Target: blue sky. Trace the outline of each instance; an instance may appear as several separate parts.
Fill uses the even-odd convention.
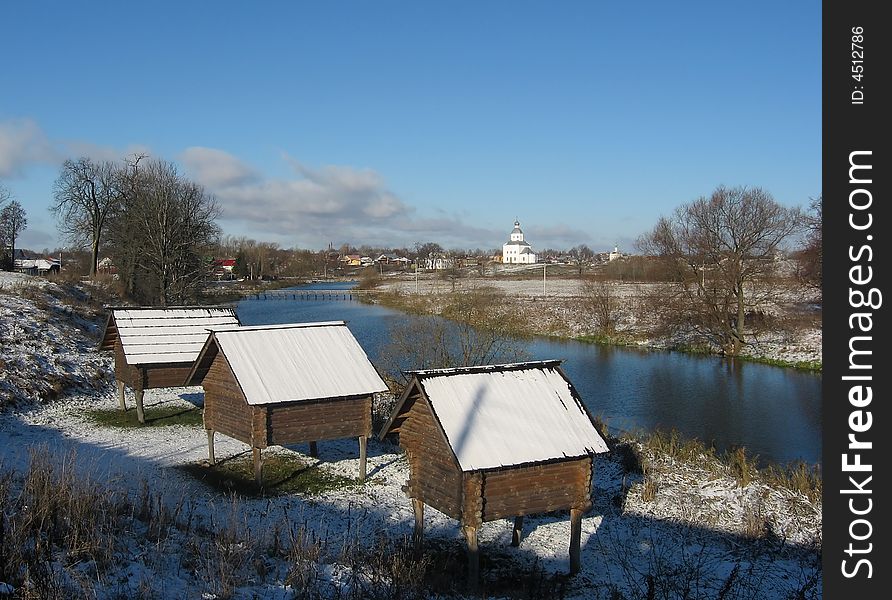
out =
[[[137,150],[173,161],[213,193],[225,212],[220,224],[227,234],[311,249],[333,244],[412,246],[416,242],[436,241],[448,248],[499,248],[518,217],[533,248],[565,248],[584,242],[600,252],[616,244],[626,249],[662,215],[722,185],[761,186],[784,205],[804,205],[821,193],[821,4],[817,2],[438,2],[33,2],[3,4],[0,44],[0,179],[29,212],[29,226],[19,245],[39,249],[59,244],[49,207],[55,177],[64,158],[86,155],[99,159],[118,159]]]

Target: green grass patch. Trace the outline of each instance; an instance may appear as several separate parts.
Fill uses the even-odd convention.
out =
[[[145,425],[138,422],[136,407],[131,407],[124,411],[117,409],[96,409],[87,411],[86,416],[93,422],[101,426],[125,428],[169,426],[174,425],[199,426],[203,424],[202,410],[197,407],[178,405],[163,404],[152,406],[146,406],[144,411]]]
[[[360,485],[357,479],[333,473],[326,469],[323,464],[305,462],[297,454],[283,453],[264,453],[262,475],[263,479],[262,486],[258,486],[254,479],[253,460],[250,453],[245,453],[221,460],[214,465],[210,465],[205,461],[183,465],[180,468],[212,488],[225,493],[234,493],[249,497],[289,494],[297,494],[312,496],[331,491],[347,489]]]

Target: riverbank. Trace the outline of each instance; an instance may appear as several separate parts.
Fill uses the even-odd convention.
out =
[[[488,276],[466,276],[451,280],[426,273],[417,279],[413,276],[390,276],[377,279],[373,284],[380,293],[373,300],[391,308],[418,314],[440,314],[454,294],[491,293],[494,302],[509,306],[518,319],[516,332],[592,343],[649,349],[714,354],[718,350],[703,343],[694,330],[670,330],[661,322],[655,306],[667,284],[647,283],[605,282],[609,292],[611,331],[607,335],[600,325],[598,311],[605,311],[590,300],[591,294],[586,282],[576,277],[528,278]],[[821,312],[808,290],[791,285],[781,293],[779,302],[765,307],[766,313],[771,316],[770,325],[751,335],[749,344],[739,359],[812,371],[820,371],[822,348]]]
[[[116,411],[117,401],[111,380],[113,359],[95,350],[104,315],[92,307],[89,290],[73,290],[25,276],[0,280],[0,331],[5,333],[0,359],[15,367],[0,369],[0,390],[13,396],[0,413],[0,513],[6,516],[0,579],[20,596],[108,597],[223,598],[467,598],[464,588],[464,548],[458,523],[434,510],[426,511],[425,553],[416,561],[403,545],[413,526],[412,507],[401,489],[408,476],[408,465],[398,446],[374,440],[369,443],[369,481],[357,483],[356,441],[320,442],[320,459],[309,457],[305,446],[266,451],[270,463],[279,455],[295,476],[306,469],[320,474],[309,483],[276,494],[274,481],[260,494],[241,488],[232,476],[214,478],[206,459],[206,434],[195,420],[169,418],[201,409],[202,388],[147,390],[145,401],[150,427],[122,427],[94,415]],[[611,452],[596,456],[592,509],[582,520],[582,573],[567,578],[569,523],[565,513],[528,516],[519,548],[510,548],[512,523],[505,519],[486,523],[480,532],[484,592],[491,598],[633,599],[676,595],[685,589],[700,589],[704,597],[820,598],[821,500],[813,486],[785,483],[752,469],[745,459],[719,460],[706,449],[669,438],[611,440]],[[244,444],[218,435],[217,454],[221,464],[238,464],[250,453]],[[44,380],[50,367],[65,383],[54,398],[22,382]],[[40,554],[21,554],[42,539]],[[54,518],[31,519],[46,508]]]

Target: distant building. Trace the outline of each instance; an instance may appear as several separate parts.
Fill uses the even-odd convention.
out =
[[[619,252],[618,247],[619,246],[615,246],[613,250],[608,255],[608,262],[611,261],[621,258],[622,258],[623,255]]]
[[[508,264],[533,264],[537,263],[537,255],[534,253],[530,244],[524,240],[524,235],[520,227],[519,221],[514,221],[514,228],[511,233],[509,241],[503,244],[502,258],[502,262]]]
[[[21,273],[31,275],[44,275],[58,273],[61,267],[61,263],[58,259],[52,258],[39,258],[35,259],[16,259],[14,262],[14,270]]]
[[[454,258],[441,255],[433,255],[433,254],[427,257],[419,257],[418,260],[419,266],[424,269],[433,270],[443,270],[452,268],[458,266]]]

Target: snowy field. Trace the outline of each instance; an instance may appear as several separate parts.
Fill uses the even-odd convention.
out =
[[[162,505],[183,507],[193,525],[188,538],[181,531],[159,540],[136,525],[125,532],[110,572],[91,582],[97,597],[225,598],[195,557],[225,520],[235,518],[257,543],[271,540],[272,532],[300,525],[324,541],[330,550],[318,559],[319,589],[330,591],[328,597],[348,597],[344,591],[356,583],[337,549],[351,543],[372,544],[382,536],[399,541],[411,534],[414,520],[410,503],[400,488],[409,477],[407,462],[397,446],[375,440],[369,442],[367,482],[313,495],[291,494],[265,498],[243,497],[234,502],[177,466],[202,464],[207,458],[207,438],[202,427],[177,425],[126,429],[101,426],[86,418],[86,410],[117,408],[110,378],[112,358],[96,354],[97,320],[90,326],[39,280],[26,281],[4,274],[0,280],[1,392],[20,396],[0,416],[0,472],[23,472],[34,449],[46,448],[59,461],[72,456],[77,475],[136,498],[150,490]],[[575,600],[648,597],[650,580],[657,598],[689,597],[712,598],[725,588],[725,598],[820,598],[820,503],[788,490],[775,490],[757,481],[740,488],[733,477],[653,455],[650,490],[641,475],[624,471],[622,457],[612,452],[598,456],[593,483],[593,507],[582,522],[582,572],[564,583],[563,597]],[[480,532],[483,586],[506,569],[524,572],[542,568],[546,577],[568,571],[569,519],[565,513],[527,517],[520,547],[510,548],[512,521],[486,522]],[[258,552],[254,562],[244,567],[228,596],[236,598],[303,598],[290,573],[294,569],[271,553]],[[355,478],[358,463],[356,440],[319,442],[321,467],[330,473]],[[425,547],[464,549],[458,522],[428,507],[425,513]],[[146,410],[163,406],[191,408],[202,403],[202,388],[174,388],[146,391]],[[40,386],[31,383],[44,377],[48,369],[77,383],[55,399],[40,401]],[[246,445],[217,434],[216,455],[219,461],[249,452]],[[305,445],[289,449],[271,448],[264,453],[293,452],[311,464]],[[505,593],[504,597],[538,597],[528,590]],[[33,281],[38,291],[21,292]],[[753,516],[759,533],[752,537]]]
[[[586,294],[583,282],[574,278],[542,277],[542,266],[533,267],[522,267],[523,271],[536,273],[537,277],[525,279],[508,279],[476,276],[456,279],[455,291],[469,291],[477,289],[493,289],[503,294],[504,300],[521,313],[528,314],[536,333],[569,337],[591,335],[597,330],[590,316],[578,301]],[[813,321],[800,323],[789,329],[765,332],[752,341],[745,353],[761,358],[791,362],[820,362],[822,354],[822,331],[819,311]],[[610,289],[617,299],[617,332],[631,334],[641,347],[660,349],[677,347],[691,341],[680,335],[673,337],[647,337],[645,333],[653,324],[647,320],[648,310],[637,305],[639,301],[666,284],[654,283],[626,283],[610,282]],[[408,296],[414,295],[438,297],[452,292],[453,282],[428,273],[417,279],[401,275],[385,278],[378,288],[387,291],[397,291]],[[782,298],[797,305],[807,292],[803,290],[790,290]],[[766,310],[782,317],[789,311],[789,307],[765,306]]]

